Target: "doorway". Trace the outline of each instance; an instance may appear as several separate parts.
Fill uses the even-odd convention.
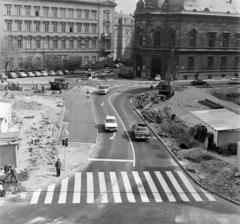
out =
[[[157,74],[161,75],[161,79],[162,79],[161,70],[161,60],[162,59],[156,58],[152,60],[151,67],[151,77],[154,79],[156,75]]]
[[[142,65],[142,57],[139,55],[137,55],[136,58],[136,75],[137,77],[141,77]]]

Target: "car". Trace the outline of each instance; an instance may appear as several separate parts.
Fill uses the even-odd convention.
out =
[[[105,119],[104,125],[105,127],[105,131],[116,131],[118,130],[118,126],[115,116],[113,116],[107,115]]]
[[[116,64],[119,66],[117,67],[124,67],[124,64],[120,63]]]
[[[100,85],[98,89],[98,93],[101,94],[107,94],[111,91],[109,91],[109,87],[106,85]]]
[[[106,68],[105,68],[101,71],[104,72],[113,72],[114,69],[108,67]]]
[[[101,72],[99,75],[99,77],[104,77],[111,76],[115,75],[115,73],[110,71],[103,71],[105,72]]]
[[[240,84],[240,79],[238,78],[230,78],[229,80],[229,84]]]
[[[155,77],[155,81],[161,81],[161,77],[158,73]]]
[[[206,85],[207,83],[207,82],[201,79],[196,79],[190,83],[193,85]]]
[[[64,75],[70,75],[70,74],[69,70],[64,70],[62,71]]]
[[[41,71],[43,77],[44,75],[44,77],[48,76],[48,73],[46,71]]]
[[[56,75],[54,71],[49,71],[48,74],[50,76],[55,76]]]
[[[41,77],[42,75],[43,74],[39,71],[35,71],[35,77]]]
[[[30,78],[35,76],[36,75],[32,72],[26,72],[28,78],[29,77]]]
[[[77,69],[72,72],[75,74],[84,74],[85,72],[85,70],[81,69]]]
[[[56,70],[55,73],[56,75],[61,76],[63,75],[63,72],[60,70]]]
[[[7,77],[13,79],[18,78],[17,74],[14,72],[9,72],[7,76],[9,76]]]
[[[16,74],[18,75],[17,76],[20,78],[27,78],[27,74],[24,72],[20,72]]]
[[[150,138],[150,132],[146,124],[144,123],[137,123],[132,125],[132,129],[133,137],[136,139],[140,139],[149,140]]]
[[[55,84],[57,82],[59,82],[61,87],[62,88],[68,89],[69,82],[67,80],[59,78],[55,78],[54,80]]]

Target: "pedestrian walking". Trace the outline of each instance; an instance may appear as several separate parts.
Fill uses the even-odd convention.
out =
[[[58,178],[61,174],[61,162],[59,158],[58,158],[55,164],[56,170],[56,175]]]
[[[11,164],[7,164],[9,165],[5,164],[4,169],[5,177],[4,182],[6,183],[8,179],[11,175],[10,168],[11,168]]]
[[[18,180],[16,175],[16,171],[14,167],[12,165],[10,168],[11,180],[12,183],[13,181],[13,177],[15,179],[15,183],[18,183]]]

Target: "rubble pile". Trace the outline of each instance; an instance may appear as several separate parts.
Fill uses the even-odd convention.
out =
[[[135,107],[141,109],[143,109],[146,105],[150,103],[150,99],[148,94],[144,93],[146,94],[139,95],[134,98],[132,102]]]

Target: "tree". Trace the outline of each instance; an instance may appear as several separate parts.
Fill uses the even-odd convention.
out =
[[[73,70],[80,67],[82,63],[82,57],[80,56],[72,56],[74,55],[70,56],[64,61],[64,65],[65,65],[64,67],[69,70]]]
[[[53,55],[48,55],[46,56],[45,56],[44,60],[44,64],[47,70],[54,70],[61,69],[62,65],[62,62],[60,57]]]
[[[10,37],[5,37],[1,39],[0,58],[0,65],[2,68],[3,66],[6,74],[8,70],[8,68],[9,66],[11,71],[15,66],[17,64],[17,60],[19,55],[19,53],[16,42]]]

